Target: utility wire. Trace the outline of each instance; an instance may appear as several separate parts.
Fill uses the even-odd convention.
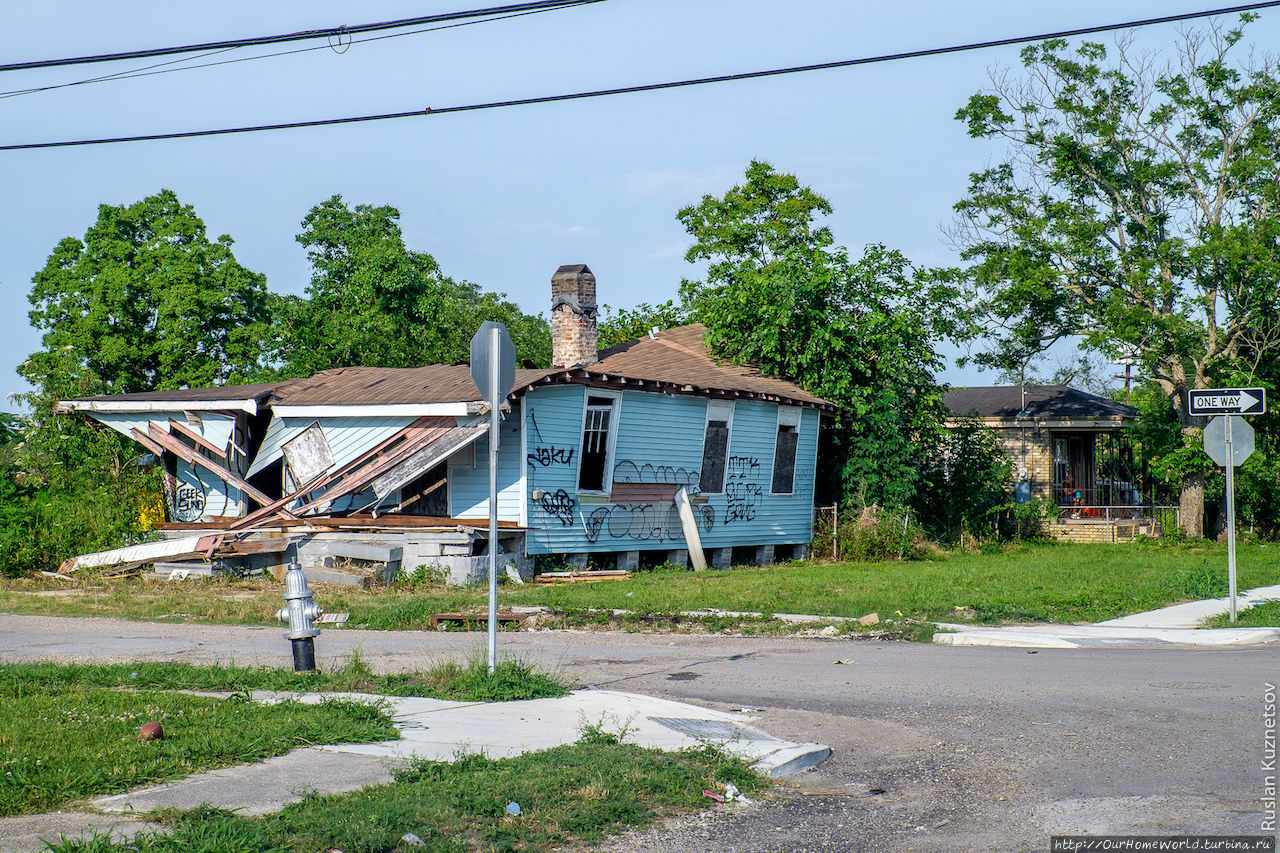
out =
[[[307,30],[291,33],[104,54],[0,64],[0,72],[88,64],[131,59],[141,59],[230,48],[254,46],[331,37],[343,38],[353,34],[474,18],[487,17],[525,11],[547,10],[589,2],[603,2],[603,0],[534,0],[532,2],[362,24]]]
[[[439,108],[424,108],[390,113],[193,131],[49,142],[0,145],[0,151],[41,149],[200,137],[369,122],[420,116],[467,112],[611,96],[760,78],[932,56],[1155,25],[1280,6],[1280,0],[1267,0],[1241,5],[1039,34],[806,65],[581,92]]]
[[[76,81],[8,91],[0,91],[0,99],[4,99],[77,86],[159,75],[279,57],[316,51],[333,49],[332,43],[257,55],[176,67],[168,67],[221,54],[238,48],[233,47],[212,51],[199,56],[178,59],[143,67]],[[598,0],[568,0],[560,5],[515,12],[477,20],[468,20],[419,29],[349,40],[345,44],[344,50],[352,44],[359,44],[487,23],[532,15],[602,1]]]

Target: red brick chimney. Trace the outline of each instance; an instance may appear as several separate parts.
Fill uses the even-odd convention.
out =
[[[585,264],[561,265],[552,278],[551,330],[552,334],[552,367],[566,367],[594,364],[598,361],[598,344],[596,286],[595,276]]]

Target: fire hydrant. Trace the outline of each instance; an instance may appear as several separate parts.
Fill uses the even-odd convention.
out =
[[[295,672],[315,672],[314,638],[319,632],[314,623],[324,612],[322,608],[315,604],[308,588],[305,574],[297,562],[291,564],[285,578],[285,592],[286,606],[278,611],[277,616],[280,622],[287,624],[289,629],[283,636],[291,640]]]

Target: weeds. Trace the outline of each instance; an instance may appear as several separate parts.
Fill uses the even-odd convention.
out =
[[[607,836],[627,828],[643,826],[662,816],[703,808],[710,802],[700,792],[729,783],[750,794],[769,784],[740,760],[708,748],[668,753],[617,743],[574,744],[500,760],[470,754],[450,763],[416,760],[396,770],[394,783],[342,795],[308,797],[277,814],[247,819],[225,811],[207,808],[166,815],[168,834],[144,834],[127,843],[98,839],[87,842],[66,842],[52,849],[61,853],[272,853],[295,850],[341,850],[350,853],[371,853],[402,849],[401,836],[409,831],[423,839],[423,853],[459,853],[470,850],[545,851],[597,844]],[[507,802],[519,803],[522,814],[516,818],[504,812]]]

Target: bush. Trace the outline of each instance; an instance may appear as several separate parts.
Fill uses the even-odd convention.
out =
[[[831,521],[823,516],[815,526],[812,553],[816,558],[826,558],[835,553],[835,559],[854,562],[877,562],[918,558],[930,550],[931,545],[921,527],[913,521],[909,511],[885,510],[874,505],[868,507],[844,507],[840,508],[838,530],[833,530]]]

